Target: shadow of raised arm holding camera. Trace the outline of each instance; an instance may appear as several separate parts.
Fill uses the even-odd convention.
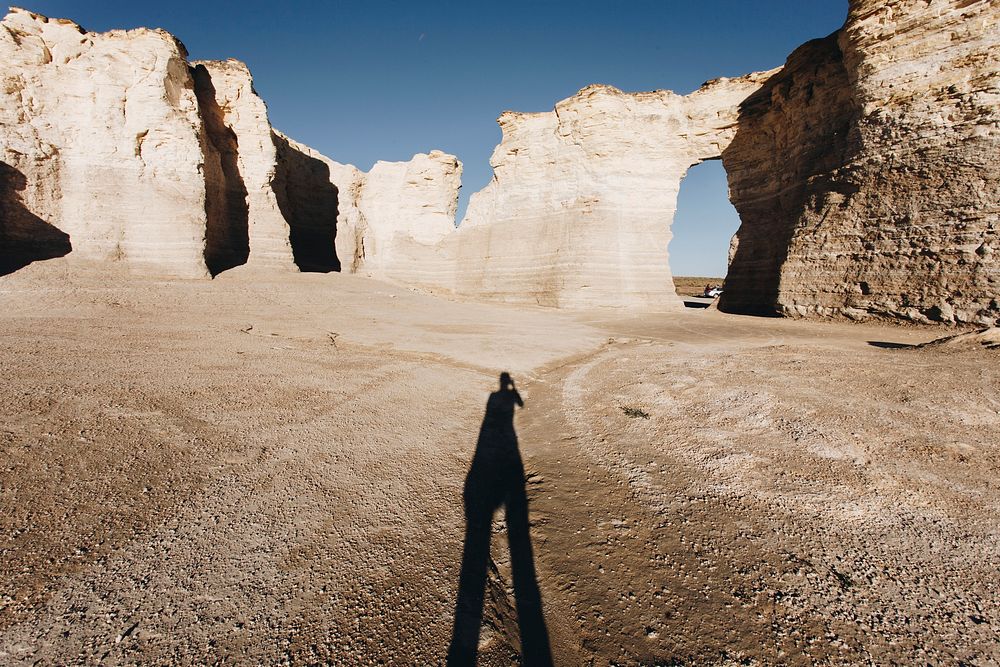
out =
[[[547,629],[543,618],[541,596],[536,575],[530,538],[524,468],[513,423],[515,408],[525,405],[510,376],[505,372],[500,375],[500,388],[489,396],[472,463],[465,482],[463,497],[465,507],[466,529],[453,632],[448,658],[448,665],[476,665],[490,552],[490,542],[493,514],[504,506],[523,665],[552,665]]]

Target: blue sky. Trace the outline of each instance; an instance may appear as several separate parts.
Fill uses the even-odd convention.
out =
[[[838,29],[846,16],[847,0],[609,0],[480,2],[367,0],[314,2],[186,2],[21,0],[28,9],[53,17],[69,18],[94,31],[142,26],[164,28],[183,40],[193,59],[237,58],[249,64],[258,91],[267,102],[273,125],[336,160],[368,169],[377,159],[400,160],[437,148],[457,155],[465,165],[460,210],[470,194],[484,186],[492,175],[487,161],[501,134],[494,120],[503,110],[542,111],[590,83],[607,83],[628,91],[671,89],[684,94],[717,76],[734,76],[778,66],[797,45]],[[677,275],[724,275],[729,238],[739,224],[736,214],[726,201],[725,177],[719,162],[698,166],[683,183],[670,251],[672,268]]]

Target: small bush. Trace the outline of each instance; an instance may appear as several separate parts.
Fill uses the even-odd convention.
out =
[[[637,418],[648,419],[650,418],[650,414],[641,409],[634,407],[629,406],[625,406],[620,408],[628,417]]]

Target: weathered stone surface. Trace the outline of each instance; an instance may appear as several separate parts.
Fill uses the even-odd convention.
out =
[[[312,149],[296,142],[277,131],[272,131],[271,138],[276,151],[277,161],[273,187],[281,213],[288,226],[288,236],[295,263],[302,271],[324,272],[341,271],[341,264],[336,247],[339,198],[338,188],[331,180],[330,160]]]
[[[429,154],[419,153],[407,162],[377,162],[364,177],[357,205],[365,226],[363,237],[363,270],[370,275],[423,285],[450,287],[450,275],[454,269],[453,256],[443,241],[455,233],[455,221],[462,166],[455,156],[432,150]]]
[[[558,103],[553,112],[525,114],[507,112],[499,118],[504,138],[493,154],[494,180],[473,197],[456,239],[455,289],[459,293],[501,300],[574,308],[601,306],[640,306],[667,309],[680,307],[669,270],[667,246],[680,183],[690,166],[719,157],[734,136],[738,104],[761,86],[768,73],[715,80],[686,97],[667,91],[628,94],[608,86],[591,86]]]
[[[74,258],[124,261],[179,275],[205,275],[205,180],[201,173],[203,127],[183,45],[163,31],[142,29],[93,34],[66,20],[53,20],[15,8],[0,24],[0,78],[0,157],[4,172],[3,254],[9,267],[22,264],[32,256],[64,254],[71,242]],[[25,249],[22,241],[37,232],[49,238],[37,247]],[[18,215],[5,215],[13,207]]]
[[[1000,4],[959,0],[852,0],[845,28],[830,39],[804,46],[741,112],[739,134],[724,155],[733,201],[742,218],[721,308],[739,312],[773,312],[790,315],[888,316],[913,320],[992,324],[1000,317],[1000,237],[1000,159]]]
[[[339,270],[433,288],[450,289],[455,264],[445,242],[453,233],[462,165],[454,156],[438,151],[417,155],[405,162],[377,162],[367,174],[352,165],[339,163],[275,130],[274,135],[278,158],[276,186],[282,211],[292,230],[292,245],[298,264],[305,270],[318,270],[303,261],[308,252],[314,255],[312,266],[316,265],[316,253],[325,254],[321,262],[331,262]]]
[[[842,31],[798,48],[782,70],[714,81],[686,97],[666,91],[628,94],[606,86],[590,86],[543,114],[502,114],[503,140],[493,154],[494,180],[473,198],[464,222],[453,228],[462,164],[438,150],[398,163],[380,162],[367,174],[273,132],[246,65],[233,61],[188,64],[182,44],[162,30],[139,30],[89,34],[73,23],[14,9],[0,25],[0,153],[0,273],[67,252],[84,259],[121,261],[173,275],[211,275],[237,265],[322,271],[345,270],[472,297],[574,308],[626,306],[666,309],[678,306],[666,257],[679,183],[690,166],[722,156],[742,225],[734,240],[722,309],[792,315],[887,316],[922,321],[994,324],[1000,317],[1000,239],[1000,160],[1000,4],[954,0],[854,0]]]
[[[236,264],[248,263],[252,266],[269,269],[295,269],[288,223],[282,213],[275,190],[275,182],[279,179],[277,154],[265,103],[254,90],[251,73],[244,63],[232,59],[224,61],[193,61],[195,85],[214,155],[206,156],[206,175],[209,193],[221,188],[223,197],[210,197],[210,202],[222,210],[232,234],[217,242],[228,250]]]

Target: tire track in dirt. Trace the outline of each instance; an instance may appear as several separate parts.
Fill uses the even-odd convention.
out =
[[[636,344],[611,344],[595,354],[542,376],[527,387],[530,398],[519,419],[522,447],[525,453],[541,585],[557,664],[720,664],[732,659],[756,659],[762,655],[779,656],[788,645],[772,631],[776,611],[773,604],[749,605],[734,596],[734,591],[759,587],[756,571],[738,572],[719,545],[739,544],[745,518],[703,495],[688,494],[694,472],[677,461],[671,488],[659,487],[640,465],[616,453],[606,443],[616,435],[601,432],[590,425],[583,387],[593,380],[594,369]]]

